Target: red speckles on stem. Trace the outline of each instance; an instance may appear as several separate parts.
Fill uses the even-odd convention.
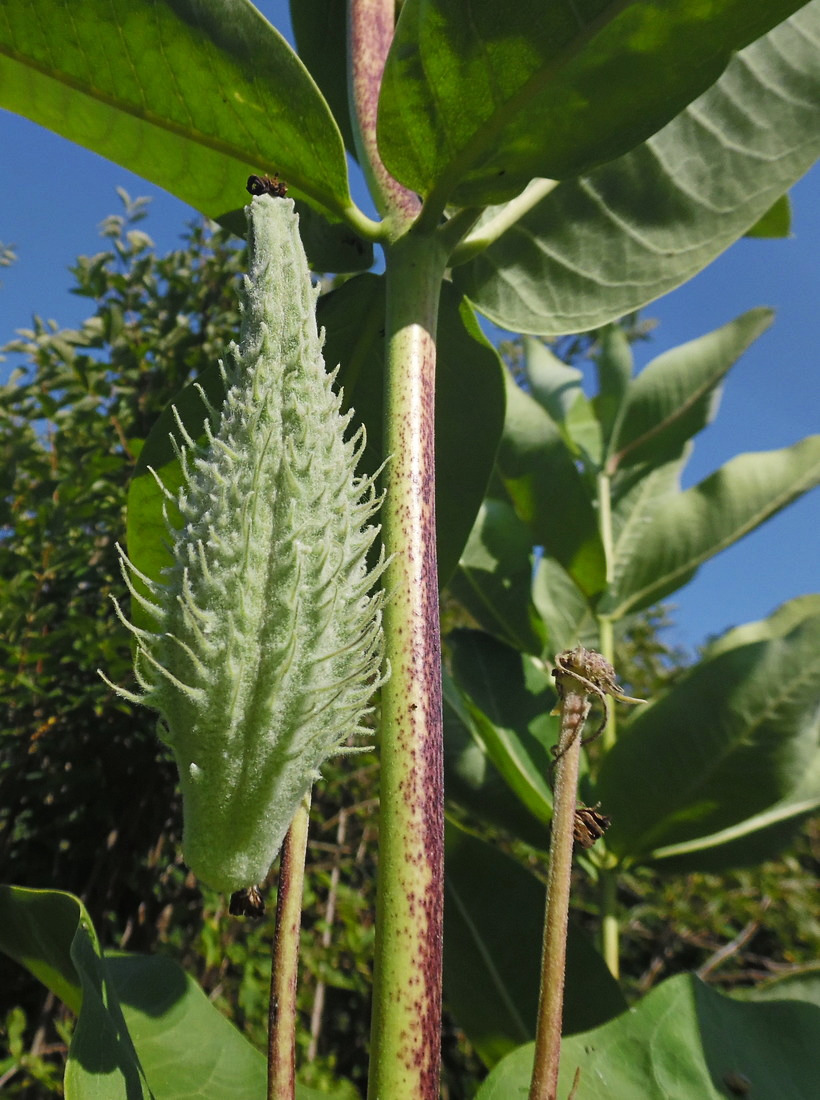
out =
[[[388,250],[388,311],[387,315],[388,373],[386,390],[385,451],[391,456],[386,469],[387,494],[382,514],[387,551],[394,556],[385,577],[385,588],[392,594],[384,615],[386,651],[394,671],[382,695],[380,870],[374,991],[372,1056],[369,1094],[372,1100],[406,1096],[418,1100],[436,1100],[439,1094],[443,889],[443,769],[440,650],[435,528],[434,408],[436,315],[444,260],[435,241],[410,233]]]

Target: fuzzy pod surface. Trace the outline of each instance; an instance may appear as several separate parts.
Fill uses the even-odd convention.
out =
[[[136,638],[135,675],[143,692],[131,696],[159,712],[159,733],[176,757],[183,797],[185,859],[190,868],[207,884],[230,893],[264,880],[302,798],[319,776],[320,765],[351,735],[360,734],[372,694],[382,681],[382,593],[376,586],[384,561],[368,571],[367,556],[379,530],[369,522],[379,505],[372,478],[357,477],[355,470],[364,444],[363,429],[347,438],[350,414],[344,415],[323,361],[315,317],[316,302],[292,200],[260,194],[248,206],[250,274],[245,278],[241,343],[229,346],[223,368],[227,392],[221,410],[209,408],[205,445],[197,445],[179,424],[184,442],[179,451],[184,480],[178,494],[167,493],[166,523],[174,561],[157,584],[123,558],[128,589],[157,624],[152,632],[127,623]]]

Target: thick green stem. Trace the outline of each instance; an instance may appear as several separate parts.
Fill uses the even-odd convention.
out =
[[[567,936],[575,814],[582,728],[590,709],[585,693],[568,678],[563,680],[561,707],[561,732],[555,769],[553,807],[538,1019],[537,1024],[533,1075],[528,1100],[556,1100],[559,1073]]]
[[[435,1100],[439,1095],[443,865],[443,789],[440,654],[435,529],[434,397],[435,387],[435,338],[439,293],[445,258],[436,240],[411,231],[387,250],[387,371],[385,405],[386,500],[382,512],[385,545],[393,558],[384,579],[389,598],[384,619],[386,650],[393,671],[382,693],[381,740],[380,843],[369,1100]]]
[[[295,1092],[296,993],[304,872],[309,822],[310,792],[304,798],[291,824],[281,852],[277,899],[276,923],[273,943],[268,1044],[268,1100],[293,1100]]]

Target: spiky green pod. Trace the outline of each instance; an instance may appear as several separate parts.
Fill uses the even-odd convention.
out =
[[[315,299],[292,200],[260,195],[246,209],[249,225],[250,276],[246,277],[240,346],[230,345],[224,370],[227,393],[221,410],[210,410],[206,446],[197,446],[183,428],[180,456],[185,482],[165,514],[175,561],[159,584],[147,579],[125,558],[124,572],[131,593],[157,622],[153,633],[128,624],[137,639],[135,669],[143,703],[160,712],[160,735],[174,751],[184,800],[184,850],[187,863],[204,882],[230,892],[264,880],[300,801],[319,774],[320,765],[352,734],[362,733],[362,720],[379,680],[382,658],[381,591],[372,591],[382,566],[368,572],[366,558],[379,529],[367,524],[379,505],[371,478],[356,478],[355,469],[364,444],[363,430],[345,440],[348,423],[324,365],[315,318]],[[149,588],[147,599],[134,582],[136,576]]]

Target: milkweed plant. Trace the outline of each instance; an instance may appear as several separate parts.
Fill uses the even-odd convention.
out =
[[[197,876],[215,888],[234,893],[264,880],[302,799],[319,775],[322,764],[350,738],[362,733],[370,699],[383,678],[382,591],[377,585],[385,557],[369,567],[368,557],[380,530],[370,522],[381,503],[372,478],[355,474],[365,441],[364,428],[349,434],[352,411],[345,414],[324,363],[315,312],[318,290],[312,284],[293,201],[275,193],[256,194],[247,208],[250,274],[245,277],[240,344],[231,343],[221,369],[227,397],[218,411],[199,390],[208,410],[202,444],[193,439],[176,413],[183,484],[175,494],[164,487],[165,517],[173,562],[158,582],[139,571],[121,550],[123,573],[132,597],[154,622],[153,631],[141,628],[116,609],[136,639],[134,671],[142,692],[116,691],[159,712],[158,733],[174,752],[183,796],[185,859]]]

